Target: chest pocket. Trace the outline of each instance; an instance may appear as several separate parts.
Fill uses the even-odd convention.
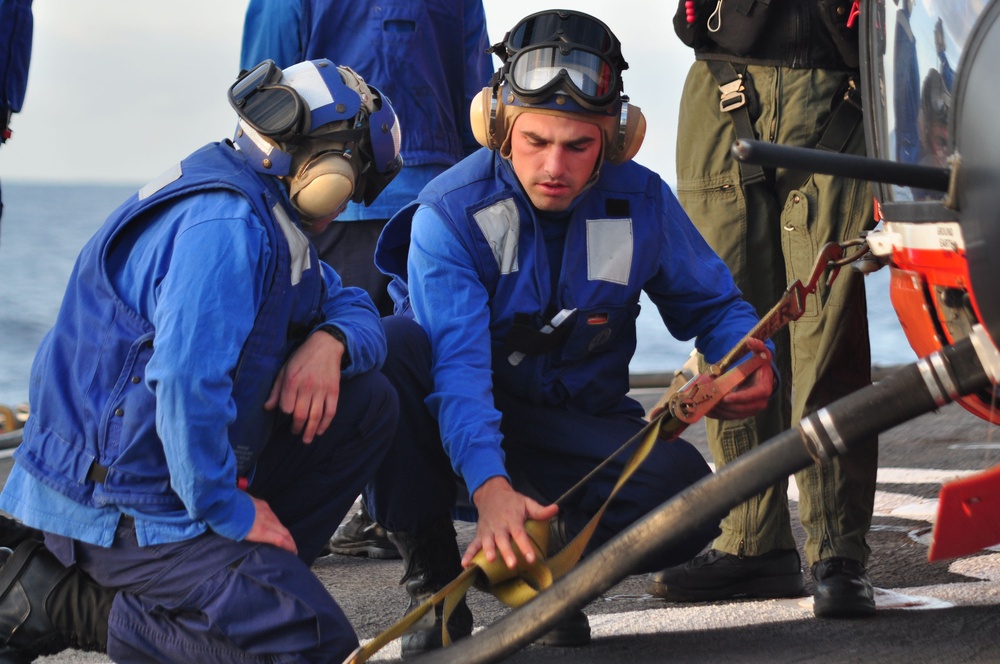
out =
[[[559,361],[562,366],[571,365],[588,356],[621,349],[630,342],[634,347],[635,335],[633,322],[640,312],[638,303],[611,307],[606,306],[577,311],[574,326],[560,353]]]

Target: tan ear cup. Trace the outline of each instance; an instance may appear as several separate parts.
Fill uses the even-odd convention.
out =
[[[608,141],[605,158],[613,164],[621,164],[634,158],[641,146],[646,132],[646,122],[644,116],[639,107],[628,103],[623,103],[622,110],[623,117],[617,124],[617,134],[612,141]]]
[[[337,213],[351,196],[355,185],[355,175],[351,162],[340,153],[328,153],[307,163],[304,168],[300,168],[290,183],[289,196],[294,207],[307,220],[320,219]]]
[[[320,219],[335,214],[346,202],[352,195],[354,186],[351,176],[345,173],[322,173],[313,178],[308,184],[294,194],[291,198],[294,207],[307,219]]]
[[[482,145],[492,150],[498,149],[504,138],[503,117],[502,104],[495,96],[492,88],[488,87],[482,89],[473,99],[470,106],[470,121],[473,133],[477,141]]]

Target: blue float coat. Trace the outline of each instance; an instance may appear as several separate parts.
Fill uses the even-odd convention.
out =
[[[598,182],[578,198],[567,221],[565,248],[554,293],[545,242],[536,213],[506,160],[484,148],[429,184],[416,201],[392,218],[381,237],[375,260],[381,270],[395,278],[391,288],[399,313],[410,312],[427,332],[433,353],[434,388],[427,402],[440,427],[442,440],[456,472],[464,479],[471,494],[491,476],[506,476],[499,424],[501,414],[493,407],[492,386],[531,401],[594,414],[630,411],[642,414],[636,403],[628,398],[628,363],[636,348],[636,322],[641,292],[646,291],[674,338],[692,340],[711,362],[717,361],[743,338],[759,319],[736,287],[727,268],[696,231],[667,185],[653,171],[632,162],[617,166],[604,163]],[[515,313],[531,314],[537,328],[560,309],[577,308],[569,338],[555,351],[526,357],[518,366],[511,365],[506,341]]]
[[[1,507],[34,527],[102,546],[110,546],[121,512],[134,516],[139,545],[181,541],[209,529],[232,540],[246,537],[256,512],[248,495],[237,488],[237,473],[248,473],[273,428],[272,413],[262,407],[287,353],[318,325],[334,324],[344,332],[350,362],[343,372],[345,378],[380,367],[385,355],[384,333],[369,298],[359,289],[342,287],[337,273],[320,261],[298,227],[283,188],[273,178],[257,175],[231,145],[210,144],[184,161],[159,185],[145,188],[119,208],[81,252],[54,328],[46,335],[33,365],[30,396],[33,411],[15,458],[17,462],[0,498]],[[101,484],[86,477],[93,460],[110,469]]]

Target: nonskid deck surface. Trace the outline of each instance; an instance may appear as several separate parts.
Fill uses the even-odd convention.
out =
[[[1000,431],[952,403],[940,409],[880,435],[879,479],[873,527],[868,539],[873,551],[868,565],[873,583],[879,590],[877,616],[870,620],[818,620],[812,616],[810,598],[679,605],[666,604],[647,595],[643,576],[628,577],[585,607],[592,625],[593,644],[580,650],[530,646],[507,659],[511,662],[595,663],[726,662],[902,662],[913,663],[994,662],[1000,645],[1000,549],[931,564],[926,559],[938,488],[945,479],[1000,464]],[[319,559],[313,569],[345,611],[362,640],[370,639],[395,622],[406,605],[405,589],[398,584],[403,572],[402,561],[331,556]],[[501,618],[509,610],[490,596],[473,589],[468,597],[479,629]],[[44,663],[105,663],[107,657],[70,651],[36,661]],[[789,493],[794,531],[801,551],[805,536],[798,522],[796,486],[791,481]],[[684,435],[707,456],[704,427],[700,422],[687,430]],[[632,394],[648,407],[663,391],[656,388],[638,388]],[[399,657],[397,644],[389,644],[373,661],[392,661]],[[0,480],[9,472],[11,450],[0,450]],[[456,524],[462,544],[473,538],[474,524]],[[813,585],[807,571],[807,592]]]

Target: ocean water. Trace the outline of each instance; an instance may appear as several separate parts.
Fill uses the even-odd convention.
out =
[[[12,405],[27,400],[29,371],[34,353],[42,337],[54,322],[66,284],[78,252],[109,214],[136,189],[137,185],[77,185],[12,183],[4,180],[2,187],[4,210],[0,226],[0,404]],[[909,363],[916,357],[907,342],[888,299],[888,270],[884,269],[866,277],[874,364],[891,365]],[[645,299],[639,321],[637,351],[630,367],[634,373],[672,372],[686,360],[692,346],[673,339],[666,330],[651,303]]]

